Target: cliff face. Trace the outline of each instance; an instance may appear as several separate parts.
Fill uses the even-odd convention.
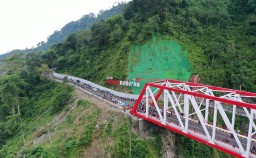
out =
[[[164,130],[163,134],[161,136],[163,143],[162,153],[164,158],[174,158],[179,157],[181,158],[181,156],[176,156],[175,149],[175,134],[168,130]]]
[[[139,134],[138,126],[138,122],[123,112],[123,110],[108,102],[104,101],[89,93],[77,88],[74,92],[74,97],[68,106],[58,114],[52,117],[47,118],[48,121],[37,127],[25,140],[26,142],[23,148],[16,153],[17,156],[22,156],[31,157],[35,156],[64,157],[130,157],[128,156],[137,157],[144,157],[148,156],[157,157],[162,157],[162,139],[164,139],[161,133],[157,133],[158,127],[155,127],[143,134]],[[46,119],[42,117],[37,120],[38,121]],[[168,150],[171,150],[170,146]]]

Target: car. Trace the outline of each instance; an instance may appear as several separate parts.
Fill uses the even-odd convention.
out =
[[[229,142],[229,138],[224,138],[223,141],[225,142]]]
[[[119,105],[123,106],[127,106],[127,103],[123,102],[122,101]]]

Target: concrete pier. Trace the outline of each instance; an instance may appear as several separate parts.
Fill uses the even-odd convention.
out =
[[[149,129],[149,122],[145,120],[141,119],[139,119],[139,133],[142,134]]]

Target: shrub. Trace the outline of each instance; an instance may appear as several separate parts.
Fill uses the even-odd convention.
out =
[[[58,95],[57,93],[57,95],[52,102],[52,112],[55,113],[61,111],[65,105],[66,105],[68,101],[71,97],[72,96],[70,92],[66,90],[61,91]]]

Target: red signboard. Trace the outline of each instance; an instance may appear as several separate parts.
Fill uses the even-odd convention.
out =
[[[107,82],[106,80],[107,84],[114,85],[119,85],[120,81],[119,83],[119,80],[107,79]]]
[[[107,84],[112,85],[119,85],[123,86],[136,87],[140,87],[140,83],[135,81],[122,81],[110,79],[107,79],[106,82]]]

